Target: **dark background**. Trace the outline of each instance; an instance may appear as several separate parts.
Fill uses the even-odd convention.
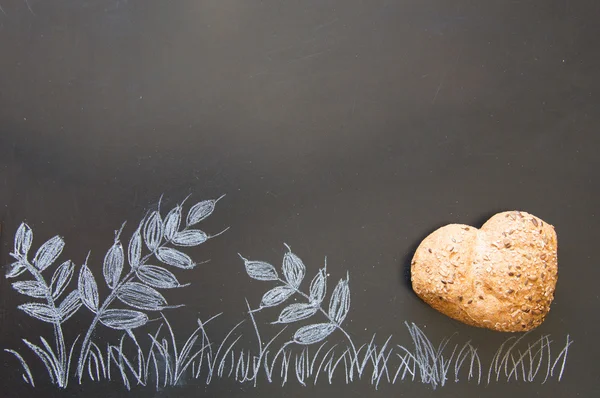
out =
[[[559,239],[559,281],[551,314],[533,336],[549,333],[559,343],[568,333],[573,340],[563,380],[540,383],[449,384],[440,391],[414,381],[382,386],[379,393],[366,381],[302,387],[292,378],[284,388],[260,383],[258,388],[224,380],[161,390],[135,387],[133,396],[399,396],[451,396],[462,397],[599,396],[599,269],[598,184],[600,54],[599,1],[353,1],[201,1],[0,0],[0,262],[9,264],[14,232],[23,219],[34,229],[34,248],[56,233],[66,238],[65,255],[81,265],[90,249],[92,270],[100,274],[102,256],[112,242],[113,232],[127,219],[126,236],[163,193],[165,206],[175,204],[190,193],[196,201],[227,194],[203,228],[214,234],[229,225],[229,232],[190,251],[194,259],[212,261],[178,277],[193,287],[168,293],[169,300],[187,307],[169,312],[169,319],[186,334],[196,321],[224,311],[220,321],[223,333],[245,316],[245,298],[256,305],[266,285],[248,278],[236,253],[279,264],[288,242],[314,275],[326,255],[332,281],[350,273],[352,304],[346,327],[357,341],[394,334],[396,343],[411,344],[403,321],[416,322],[436,341],[457,331],[460,341],[472,339],[487,362],[507,335],[468,327],[436,313],[413,295],[404,273],[416,246],[424,236],[445,223],[459,222],[478,226],[496,211],[521,209],[555,225]],[[126,396],[121,382],[72,384],[65,393],[43,383],[43,368],[35,368],[37,389],[26,387],[15,358],[3,352],[0,396]],[[37,339],[41,329],[50,338],[51,331],[15,309],[23,300],[3,277],[0,287],[0,346],[27,352],[19,338]],[[260,318],[266,326],[276,312]]]

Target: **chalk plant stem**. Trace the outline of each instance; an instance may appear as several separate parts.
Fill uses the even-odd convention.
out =
[[[79,382],[81,382],[85,365],[90,348],[92,335],[103,313],[116,298],[121,287],[128,282],[132,280],[135,275],[136,270],[139,266],[143,266],[148,259],[157,252],[159,248],[165,246],[162,244],[153,252],[148,254],[142,258],[137,266],[133,267],[111,292],[97,311],[94,318],[89,327],[83,340],[78,369]]]
[[[102,305],[95,314],[95,316],[88,329],[82,343],[81,352],[78,365],[78,372],[79,382],[81,382],[86,361],[90,350],[92,335],[99,321],[101,316],[108,307],[117,297],[117,293],[123,284],[131,280],[135,271],[131,270],[114,289],[106,299]]]
[[[330,322],[332,324],[346,337],[350,344],[352,349],[355,356],[356,357],[358,353],[354,344],[350,336],[341,326],[341,325],[334,321],[325,310],[321,307],[321,303],[318,304],[318,309]],[[291,285],[286,281],[278,277],[278,281],[284,284],[290,288],[294,290],[294,292],[300,295],[310,301],[311,300],[310,296],[299,290],[295,287]]]
[[[56,375],[58,383],[60,387],[66,387],[68,380],[66,357],[66,348],[60,318],[51,323],[54,325],[55,337],[55,342],[59,356],[59,365],[58,374]],[[55,302],[52,296],[50,288],[37,268],[31,264],[29,262],[25,257],[21,257],[21,261],[25,264],[28,271],[36,280],[39,284],[43,286],[45,298],[49,306],[53,308],[58,315],[58,311]]]

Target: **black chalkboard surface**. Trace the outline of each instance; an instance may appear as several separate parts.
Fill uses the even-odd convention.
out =
[[[1,397],[198,397],[344,397],[348,396],[543,397],[600,397],[599,368],[598,224],[600,75],[598,1],[326,1],[0,0],[0,259],[3,267],[0,288]],[[554,304],[544,324],[529,333],[502,333],[466,326],[433,310],[411,291],[410,261],[420,240],[443,224],[462,223],[480,227],[494,212],[523,209],[554,225],[558,234],[559,276]]]

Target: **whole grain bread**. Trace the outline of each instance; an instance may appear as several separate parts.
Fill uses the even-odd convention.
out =
[[[473,326],[508,332],[528,331],[535,328],[541,324],[549,311],[554,295],[558,272],[557,257],[557,237],[553,226],[530,214],[518,211],[495,214],[479,229],[466,225],[452,224],[439,228],[422,241],[415,253],[411,265],[411,277],[413,289],[420,298],[437,310],[455,319]]]

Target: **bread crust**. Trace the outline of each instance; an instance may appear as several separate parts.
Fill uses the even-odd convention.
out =
[[[557,236],[553,226],[526,212],[512,211],[495,214],[479,230],[468,225],[452,224],[439,228],[423,240],[417,249],[411,263],[411,278],[413,290],[423,300],[437,310],[455,319],[470,325],[505,332],[516,332],[532,330],[541,324],[550,310],[558,275],[557,246]]]

